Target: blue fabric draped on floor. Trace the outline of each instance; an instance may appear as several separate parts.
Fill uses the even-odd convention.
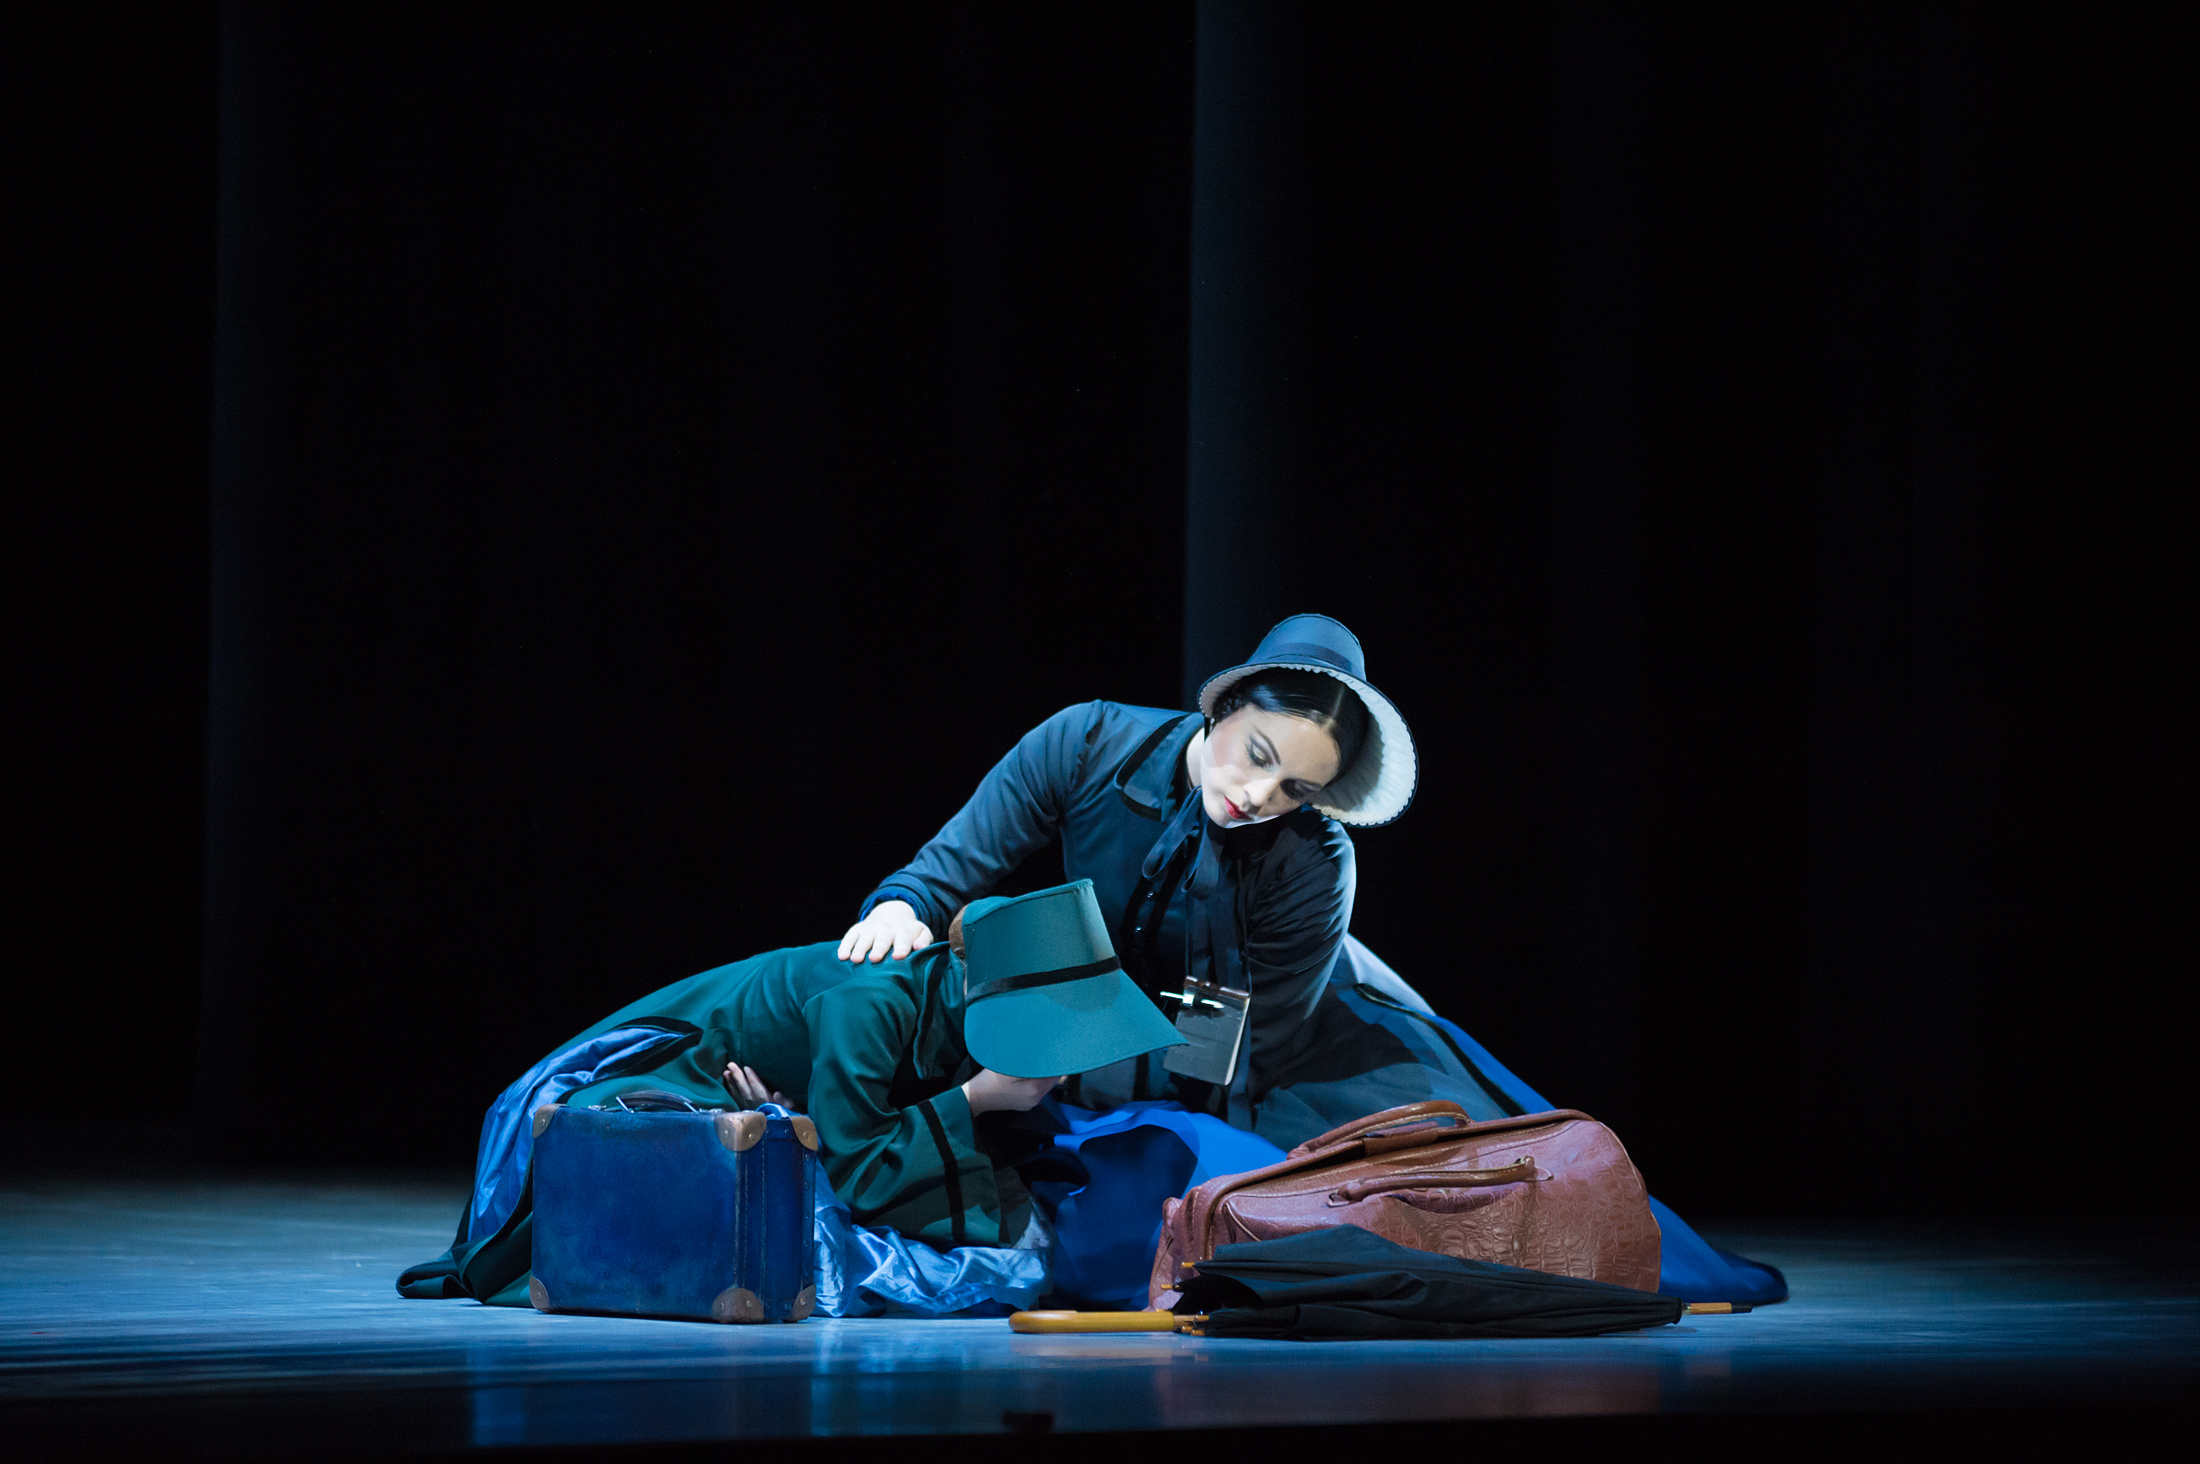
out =
[[[1000,1127],[1014,1133],[1020,1173],[1054,1226],[1052,1306],[1102,1310],[1143,1309],[1147,1303],[1147,1284],[1159,1238],[1163,1201],[1217,1177],[1279,1162],[1285,1152],[1266,1140],[1170,1102],[1136,1102],[1099,1114],[1051,1099]]]
[[[855,1225],[848,1204],[838,1199],[822,1169],[817,1176],[815,1227],[817,1314],[829,1317],[901,1316],[906,1317],[997,1316],[1033,1306],[1049,1286],[1052,1230],[1040,1217],[1015,1248],[961,1247],[942,1252],[886,1228]]]
[[[990,1136],[1013,1153],[1041,1214],[1017,1248],[964,1247],[941,1252],[882,1228],[858,1226],[820,1174],[816,1229],[819,1314],[831,1316],[988,1316],[1037,1305],[1112,1310],[1144,1308],[1163,1200],[1221,1175],[1262,1167],[1283,1157],[1270,1142],[1169,1102],[1140,1102],[1099,1114],[1049,1098],[1030,1114],[1001,1115]]]

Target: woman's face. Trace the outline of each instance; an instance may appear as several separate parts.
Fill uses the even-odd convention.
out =
[[[1338,773],[1339,750],[1332,736],[1308,719],[1246,705],[1214,725],[1199,751],[1199,779],[1205,812],[1212,821],[1226,827],[1259,822],[1291,812],[1314,797]]]

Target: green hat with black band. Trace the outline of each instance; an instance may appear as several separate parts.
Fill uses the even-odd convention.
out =
[[[1091,879],[1015,897],[992,897],[973,902],[961,915],[966,967],[965,1045],[975,1061],[1005,1076],[1032,1078],[1076,1074],[1187,1041],[1123,972],[1111,944]]]

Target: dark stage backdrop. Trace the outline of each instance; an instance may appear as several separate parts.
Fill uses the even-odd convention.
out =
[[[319,1101],[203,1133],[235,1151],[462,1157],[485,1101],[546,1048],[661,983],[762,949],[838,937],[875,881],[908,857],[1030,722],[1078,699],[1169,700],[1179,674],[1190,18],[1181,8],[1000,9],[379,5],[231,8],[224,24],[220,300],[215,421],[206,976],[197,1079],[201,1115],[233,1113],[272,1089]]]
[[[2193,479],[2177,362],[2190,20],[2172,8],[1685,4],[1388,8],[1215,4],[714,12],[650,7],[247,6],[48,17],[24,77],[37,254],[24,312],[53,366],[12,457],[39,478],[10,553],[11,748],[29,872],[10,887],[29,980],[29,1077],[91,1113],[194,1102],[204,1152],[256,1162],[463,1161],[486,1099],[539,1052],[635,993],[756,948],[837,936],[862,892],[925,838],[1023,727],[1086,696],[1178,703],[1283,613],[1320,608],[1351,623],[1421,739],[1425,784],[1404,821],[1361,835],[1356,932],[1548,1095],[1612,1121],[1663,1196],[1690,1210],[2097,1207],[2095,1190],[2008,1181],[2124,1145],[2105,1113],[2173,1112],[2183,1054],[2161,998],[2193,964],[2186,565],[2168,491]]]
[[[1425,787],[1404,821],[1361,837],[1356,931],[1551,1098],[1611,1121],[1665,1198],[1715,1208],[2009,1207],[2011,1177],[2046,1159],[2106,1152],[2123,1114],[2175,1110],[2186,1040],[2163,1016],[2194,968],[2190,605],[2185,258],[2194,232],[2169,183],[2192,168],[2189,8],[1844,3],[1406,8],[1205,4],[1198,73],[1186,688],[1281,613],[1321,607],[1353,625],[1421,741]],[[2021,1204],[2095,1204],[2081,1184]]]
[[[188,1110],[199,986],[207,645],[206,580],[217,154],[217,29],[212,6],[28,7],[0,8],[0,339],[6,350],[0,417],[0,816],[7,855],[0,867],[0,974],[7,1050],[44,1113],[0,1143],[3,1158],[27,1128],[65,1112],[111,1114],[134,1100]]]

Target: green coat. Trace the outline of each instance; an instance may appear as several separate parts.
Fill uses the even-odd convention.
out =
[[[836,959],[837,942],[772,951],[697,974],[629,1004],[574,1038],[575,1043],[643,1017],[674,1017],[702,1029],[701,1039],[659,1068],[590,1085],[567,1095],[567,1104],[590,1105],[637,1088],[673,1088],[708,1104],[729,1101],[720,1077],[729,1061],[749,1067],[817,1125],[823,1169],[858,1224],[887,1226],[937,1246],[1013,1246],[1029,1218],[1028,1199],[1013,1170],[997,1171],[979,1145],[962,1083],[980,1070],[963,1049],[964,967],[943,942],[901,960],[854,964]]]

